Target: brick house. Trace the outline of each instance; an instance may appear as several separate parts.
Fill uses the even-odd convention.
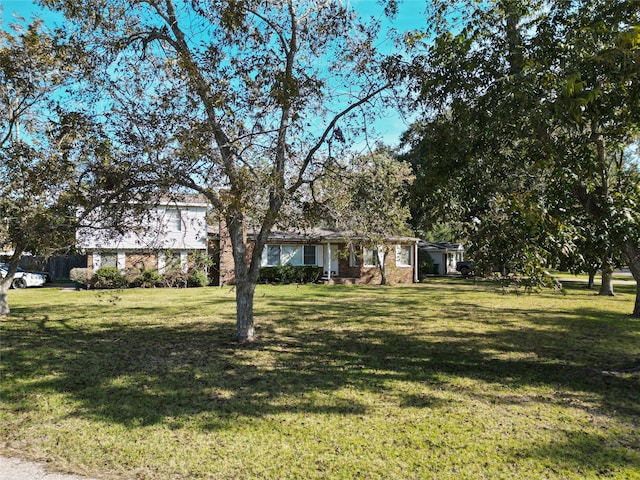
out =
[[[315,228],[303,231],[291,232],[274,231],[270,233],[267,243],[262,254],[261,266],[296,265],[313,265],[322,267],[322,279],[325,283],[338,284],[375,284],[380,282],[380,272],[375,260],[376,256],[372,250],[363,246],[363,242],[341,231],[321,228]],[[399,236],[387,239],[391,249],[386,261],[387,278],[390,283],[413,283],[418,281],[417,258],[418,238]],[[215,267],[212,276],[213,283],[219,285],[234,284],[234,265],[230,239],[223,224],[209,228],[210,250]],[[255,238],[256,232],[247,231],[246,235],[250,246]]]

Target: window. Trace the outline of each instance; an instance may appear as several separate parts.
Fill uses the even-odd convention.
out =
[[[396,248],[396,266],[412,266],[412,246],[408,245],[398,245]]]
[[[316,265],[316,247],[308,245],[266,245],[266,256],[263,252],[263,266],[269,266],[290,265],[294,266],[309,265]]]
[[[117,253],[113,252],[104,252],[100,254],[100,267],[117,267]]]
[[[366,266],[377,266],[378,264],[378,258],[377,251],[366,247],[363,250],[363,264]]]
[[[315,265],[317,264],[316,259],[316,246],[314,245],[305,245],[304,248],[303,257],[304,261],[304,265]]]
[[[301,246],[289,245],[282,245],[281,250],[280,263],[283,265],[302,265],[303,259],[303,252]]]
[[[182,221],[181,214],[180,210],[174,209],[166,210],[166,224],[169,231],[178,232],[182,231]]]
[[[280,265],[280,245],[267,245],[267,266],[276,266]]]
[[[361,264],[361,255],[352,247],[350,247],[349,264],[350,267],[359,267]]]

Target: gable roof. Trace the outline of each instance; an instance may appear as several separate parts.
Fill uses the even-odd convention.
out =
[[[464,247],[461,243],[451,242],[443,242],[445,241],[437,242],[430,242],[423,240],[419,240],[418,245],[419,249],[429,251],[439,251],[443,252],[456,251],[464,251]]]
[[[209,204],[207,199],[202,194],[194,194],[176,193],[178,194],[164,195],[153,205],[154,207],[161,206],[188,207],[208,207]]]
[[[286,231],[282,230],[275,230],[271,232],[268,237],[268,242],[273,242],[282,243],[286,242],[305,243],[320,243],[343,242],[349,239],[364,240],[364,237],[348,231],[318,227],[312,228]],[[412,243],[418,243],[420,239],[408,236],[389,236],[388,240],[393,242]],[[209,226],[208,231],[209,237],[216,239],[220,239],[220,231],[219,226]],[[250,239],[255,239],[258,233],[256,229],[247,228],[247,237]]]

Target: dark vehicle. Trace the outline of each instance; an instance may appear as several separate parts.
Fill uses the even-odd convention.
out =
[[[472,272],[474,267],[474,263],[470,261],[461,261],[456,263],[456,270],[460,272],[463,277],[465,277],[469,276]]]
[[[473,261],[462,261],[456,263],[456,270],[460,272],[463,277],[466,277],[472,274],[475,266]],[[494,264],[492,268],[491,267],[491,272],[501,274],[502,276],[506,276],[510,274],[511,270],[507,264]]]

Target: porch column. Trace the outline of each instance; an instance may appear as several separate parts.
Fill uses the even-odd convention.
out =
[[[331,268],[332,256],[331,245],[329,242],[327,245],[327,257],[324,262],[326,262],[328,267],[327,270],[327,274],[328,280],[331,280]]]
[[[418,243],[416,242],[413,249],[414,250],[413,255],[413,263],[414,279],[414,283],[418,283],[419,282],[418,261]]]
[[[118,270],[125,270],[126,268],[126,253],[124,252],[117,252],[117,266]]]

